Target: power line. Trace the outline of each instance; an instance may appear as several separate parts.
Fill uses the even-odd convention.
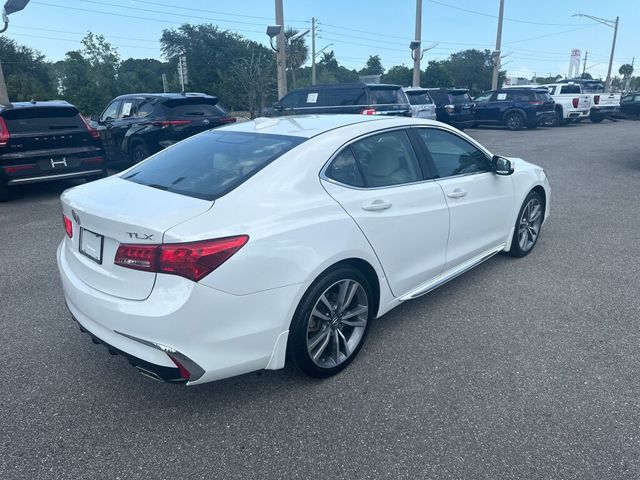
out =
[[[32,27],[25,27],[17,25],[12,24],[12,29],[16,28],[20,29],[31,30],[43,31],[48,32],[68,34],[83,35],[83,36],[87,34],[87,32],[78,32],[62,30],[51,29]],[[131,40],[145,42],[158,43],[158,40],[154,40],[131,37],[118,36],[114,35],[102,34],[106,38],[114,38],[118,39]]]
[[[505,45],[510,45],[515,43],[519,43],[529,41],[540,39],[563,34],[568,33],[579,30],[590,28],[599,25],[595,24],[591,24],[577,28],[567,30],[540,36],[528,38],[510,42],[505,43]]]
[[[79,44],[80,40],[65,39],[61,38],[46,36],[35,35],[20,33],[11,33],[10,36],[16,36],[52,40],[68,42]],[[147,49],[156,51],[160,51],[160,47],[156,48],[136,45],[111,44],[118,47],[130,48]]]

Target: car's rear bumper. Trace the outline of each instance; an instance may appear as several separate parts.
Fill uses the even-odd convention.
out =
[[[294,285],[262,291],[247,295],[234,295],[202,285],[174,275],[158,274],[153,291],[145,300],[130,300],[103,293],[86,284],[75,275],[65,257],[64,247],[56,252],[66,302],[74,318],[86,330],[117,353],[122,352],[135,366],[138,361],[146,362],[143,367],[150,371],[176,368],[175,359],[189,372],[188,384],[202,383],[266,368],[281,368],[284,363],[283,351],[277,350],[285,344],[293,305],[299,296],[301,285]]]
[[[103,169],[93,169],[89,170],[62,173],[31,176],[22,176],[15,178],[9,178],[7,184],[8,185],[17,185],[35,183],[50,181],[97,176],[104,174],[105,170]]]
[[[612,114],[616,113],[621,109],[617,106],[613,105],[611,106],[592,106],[590,112],[592,114],[598,114],[602,115],[605,114]]]
[[[572,110],[568,112],[568,116],[567,117],[568,119],[572,119],[585,118],[589,116],[590,112],[590,110]]]

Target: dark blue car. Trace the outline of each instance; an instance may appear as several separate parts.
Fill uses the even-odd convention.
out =
[[[554,116],[555,103],[549,94],[547,88],[524,88],[511,87],[485,92],[475,99],[475,125],[504,125],[510,130],[519,130],[525,127],[532,129],[541,124],[552,123]]]

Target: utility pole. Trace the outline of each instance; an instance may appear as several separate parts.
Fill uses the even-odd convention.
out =
[[[278,91],[278,99],[282,98],[287,92],[286,61],[286,51],[285,36],[284,34],[285,30],[283,8],[283,0],[275,0],[275,18],[276,24],[282,26],[277,36],[277,69]]]
[[[583,64],[583,68],[582,75],[583,75],[583,77],[586,72],[586,67],[588,55],[588,51],[585,51],[585,55]]]
[[[611,89],[611,74],[613,61],[614,57],[615,49],[617,35],[619,20],[618,15],[615,20],[614,33],[611,51],[609,62],[608,71],[605,86],[605,91],[610,93]]]
[[[415,38],[415,42],[418,44],[418,49],[420,48],[421,40],[422,6],[422,0],[416,0]],[[420,87],[420,63],[422,55],[422,52],[418,52],[414,50],[415,54],[413,57],[414,63],[413,72],[413,76],[412,87]]]
[[[498,89],[498,83],[500,67],[501,46],[502,28],[503,22],[504,4],[504,0],[500,0],[498,24],[496,42],[496,47],[494,53],[494,66],[492,80],[492,90]]]
[[[608,68],[608,71],[605,84],[605,92],[610,92],[611,84],[611,74],[616,42],[619,20],[618,15],[614,20],[610,20],[601,18],[586,14],[579,13],[572,15],[574,17],[579,16],[588,18],[592,20],[610,27],[614,28],[614,33],[611,51]]]
[[[312,55],[311,53],[312,61],[312,85],[316,85],[316,18],[312,16],[312,24],[311,28],[312,38]]]
[[[7,0],[2,8],[1,15],[4,26],[0,28],[0,33],[4,33],[8,29],[9,23],[9,15],[20,11],[26,7],[30,0]],[[0,65],[0,104],[6,105],[10,105],[5,79],[1,64]]]

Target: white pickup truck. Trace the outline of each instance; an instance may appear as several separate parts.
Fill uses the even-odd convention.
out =
[[[572,84],[555,83],[542,85],[541,86],[546,87],[556,104],[556,118],[554,124],[555,126],[566,124],[570,122],[578,122],[590,116],[591,102],[591,96],[587,94],[583,94],[580,85]]]
[[[599,123],[605,118],[618,112],[620,108],[621,95],[614,93],[605,93],[604,85],[600,80],[579,79],[561,80],[559,83],[580,85],[581,93],[589,95],[591,99],[590,120],[595,123]]]

